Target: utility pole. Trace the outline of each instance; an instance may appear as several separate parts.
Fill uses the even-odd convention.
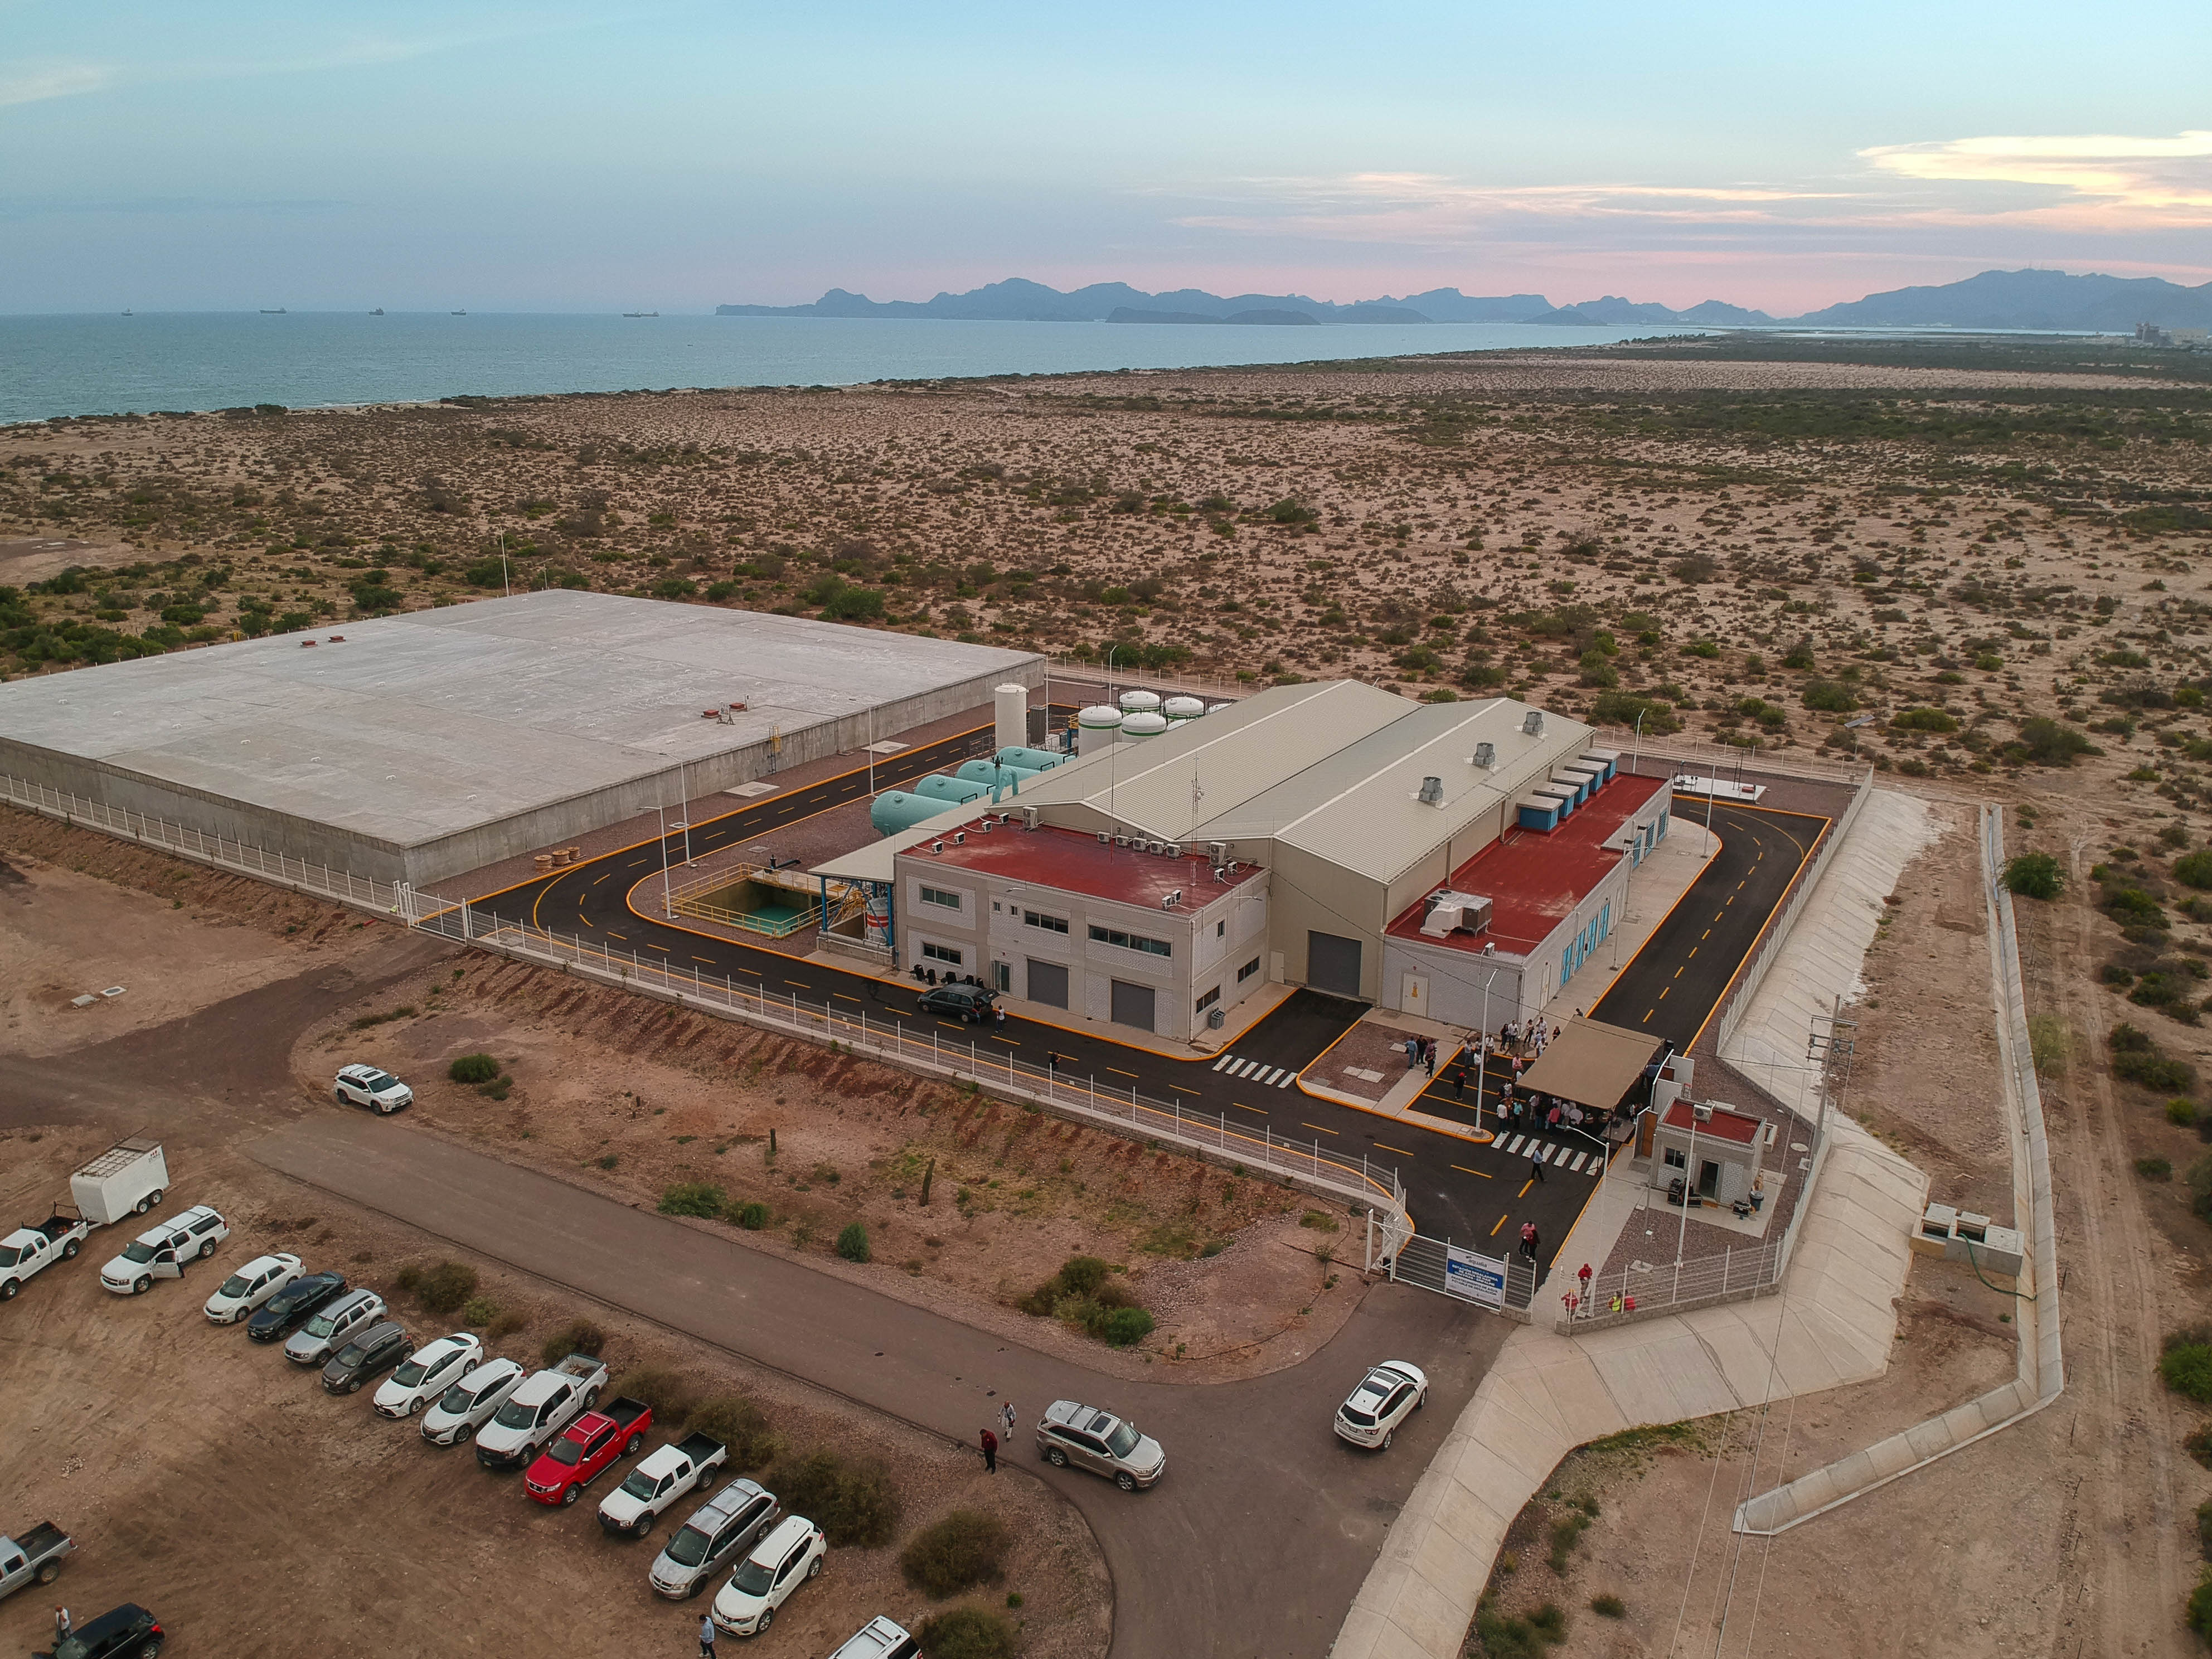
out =
[[[503,597],[512,597],[512,592],[507,558],[504,548],[504,532],[496,532],[496,538],[502,568]]]
[[[663,860],[664,894],[664,918],[672,916],[672,898],[671,895],[667,854],[667,833],[665,801],[658,806],[660,822],[659,844]]]

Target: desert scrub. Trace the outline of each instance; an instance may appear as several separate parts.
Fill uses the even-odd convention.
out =
[[[1018,1628],[1002,1613],[974,1606],[963,1606],[933,1615],[923,1621],[915,1633],[931,1659],[1013,1659],[1018,1650]]]
[[[622,1374],[613,1383],[611,1392],[617,1396],[628,1396],[650,1406],[656,1423],[672,1425],[686,1415],[691,1410],[696,1392],[689,1380],[676,1370],[659,1366],[638,1366]]]
[[[494,1082],[501,1074],[501,1068],[498,1060],[488,1054],[479,1052],[459,1056],[448,1066],[448,1076],[451,1080],[469,1085],[482,1085]]]
[[[865,1265],[871,1261],[870,1242],[866,1227],[862,1222],[856,1220],[848,1224],[840,1232],[835,1244],[836,1252],[842,1259]]]
[[[899,1555],[901,1571],[908,1585],[939,1601],[979,1583],[999,1582],[1012,1538],[1007,1528],[997,1516],[978,1510],[955,1510],[914,1535]]]
[[[1126,1346],[1142,1340],[1156,1328],[1153,1319],[1103,1259],[1080,1255],[1069,1258],[1053,1277],[1042,1282],[1018,1304],[1024,1312],[1037,1316],[1054,1316],[1113,1346]]]
[[[687,1431],[707,1434],[728,1448],[730,1469],[738,1473],[748,1473],[769,1462],[781,1449],[767,1417],[757,1406],[739,1395],[722,1395],[707,1398],[691,1409],[686,1425]]]
[[[873,1461],[848,1461],[823,1448],[804,1455],[779,1456],[770,1465],[762,1483],[780,1496],[787,1514],[805,1514],[822,1527],[830,1542],[841,1547],[876,1547],[889,1543],[897,1524],[898,1500],[886,1468]]]
[[[590,1320],[573,1316],[553,1329],[541,1344],[540,1353],[543,1363],[549,1366],[556,1364],[573,1352],[596,1357],[603,1352],[607,1339],[605,1331]]]
[[[466,1305],[477,1291],[478,1277],[473,1267],[447,1260],[425,1268],[410,1266],[401,1270],[396,1280],[399,1289],[414,1296],[424,1310],[438,1317],[449,1315]]]
[[[725,1212],[726,1196],[720,1186],[703,1182],[684,1182],[673,1184],[663,1190],[657,1206],[661,1214],[674,1216],[685,1216],[712,1219],[720,1218]]]
[[[2199,1324],[2185,1327],[2169,1334],[2164,1341],[2159,1365],[2160,1377],[2168,1389],[2199,1404],[2212,1404],[2212,1328]]]

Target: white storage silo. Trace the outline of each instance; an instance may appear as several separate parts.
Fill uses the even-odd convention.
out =
[[[1121,725],[1120,741],[1132,743],[1148,739],[1167,731],[1170,723],[1164,716],[1156,712],[1141,711],[1126,715]]]
[[[1027,745],[1028,740],[1028,691],[1019,684],[1008,684],[995,688],[994,693],[994,750]]]
[[[1123,714],[1157,713],[1161,708],[1161,700],[1157,694],[1147,690],[1138,690],[1123,692],[1117,700]]]
[[[1205,704],[1199,698],[1179,696],[1165,699],[1159,711],[1173,725],[1202,717],[1206,711]]]
[[[1100,750],[1117,739],[1124,718],[1121,711],[1110,706],[1101,704],[1085,708],[1078,715],[1078,755],[1088,754]]]

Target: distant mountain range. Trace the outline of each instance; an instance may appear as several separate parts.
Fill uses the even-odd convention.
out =
[[[941,293],[927,301],[877,301],[838,288],[809,306],[720,305],[716,315],[1041,321],[1103,321],[1116,324],[1231,324],[1267,326],[1449,322],[1503,322],[1564,325],[1692,325],[1723,327],[1771,325],[1863,328],[1945,327],[1968,330],[2021,329],[2128,333],[2144,321],[2166,327],[2212,326],[2212,282],[2191,289],[2162,280],[2024,270],[1986,272],[1951,284],[1899,289],[1785,319],[1713,299],[1682,310],[1612,296],[1555,307],[1542,295],[1467,296],[1454,287],[1344,304],[1297,295],[1220,296],[1194,289],[1150,294],[1120,283],[1096,283],[1066,293],[1024,279],[1008,279],[957,295]]]

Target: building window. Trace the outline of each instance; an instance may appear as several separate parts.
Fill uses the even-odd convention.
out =
[[[1225,918],[1217,920],[1217,938],[1225,937]]]
[[[1197,1000],[1194,1007],[1196,1012],[1202,1013],[1209,1007],[1219,1000],[1221,994],[1221,988],[1218,984]]]
[[[957,893],[921,884],[917,890],[921,903],[958,910],[963,907],[962,896]]]
[[[1237,979],[1240,985],[1251,977],[1258,973],[1261,966],[1261,960],[1256,957],[1237,969]]]
[[[1681,1148],[1669,1147],[1664,1150],[1664,1163],[1667,1167],[1686,1170],[1686,1151]]]
[[[1064,935],[1070,932],[1067,920],[1024,909],[1022,914],[1024,925]]]
[[[1093,924],[1089,927],[1089,938],[1092,942],[1103,943],[1164,957],[1171,956],[1171,947],[1169,942],[1133,934]]]
[[[924,942],[921,947],[921,955],[924,960],[941,963],[955,967],[962,966],[964,954],[959,949]]]

